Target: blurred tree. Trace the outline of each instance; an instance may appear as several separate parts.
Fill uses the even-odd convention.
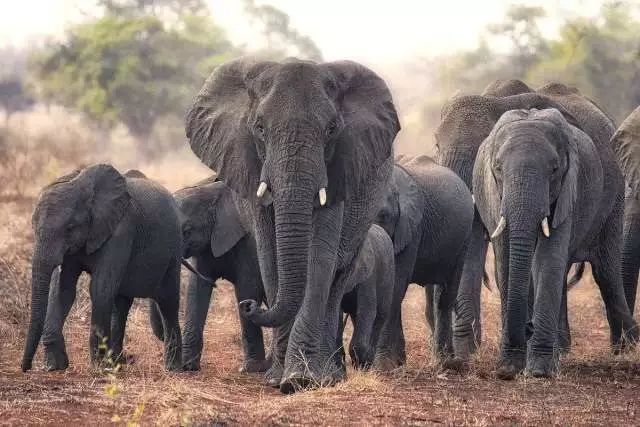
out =
[[[16,112],[26,110],[32,107],[34,101],[26,89],[25,79],[26,75],[26,55],[21,51],[10,47],[6,47],[0,50],[0,108],[4,110],[5,118],[5,126],[7,125],[11,115]]]
[[[84,113],[103,136],[118,123],[123,123],[140,144],[140,153],[149,159],[157,156],[159,151],[152,146],[150,137],[154,124],[164,115],[183,115],[194,93],[213,67],[233,55],[235,51],[223,31],[206,15],[183,14],[172,26],[153,15],[116,15],[113,8],[103,17],[93,22],[77,25],[70,28],[63,43],[50,45],[35,55],[32,63],[38,93],[44,98]],[[154,2],[138,0],[125,2],[107,1],[109,7],[121,7],[125,3],[147,7],[148,3],[174,4],[187,2],[170,1]]]
[[[266,55],[276,57],[282,57],[292,55],[305,59],[316,61],[322,61],[322,54],[319,48],[311,38],[302,34],[291,25],[289,16],[284,12],[271,5],[256,5],[255,0],[243,0],[245,5],[245,10],[249,17],[262,25],[262,31],[267,40],[268,45]]]

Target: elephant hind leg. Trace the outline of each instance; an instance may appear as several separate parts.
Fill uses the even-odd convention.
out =
[[[181,333],[178,318],[179,304],[180,262],[175,262],[167,271],[163,280],[162,290],[160,295],[155,298],[163,320],[165,352],[164,353],[164,361],[166,369],[172,371],[177,371],[182,369],[182,354]]]

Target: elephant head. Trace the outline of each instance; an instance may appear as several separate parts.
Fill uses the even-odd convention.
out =
[[[110,165],[100,164],[65,175],[43,189],[39,197],[32,219],[35,241],[32,265],[32,287],[31,316],[22,366],[23,371],[30,369],[34,355],[42,333],[47,306],[50,281],[53,270],[63,263],[64,256],[79,253],[93,254],[98,251],[112,234],[128,209],[130,199],[125,178]]]
[[[189,258],[201,252],[206,251],[212,253],[214,257],[220,257],[233,248],[241,238],[245,236],[247,232],[240,221],[231,190],[227,185],[222,182],[209,179],[194,186],[179,190],[174,195],[181,213],[181,219],[183,239],[183,258]]]
[[[394,243],[394,252],[397,254],[404,250],[413,239],[420,238],[417,235],[423,217],[424,197],[423,193],[414,180],[401,166],[395,165],[389,185],[388,193],[376,219],[376,223],[383,228],[392,239]]]
[[[312,213],[323,206],[339,203],[353,195],[361,194],[371,185],[370,178],[392,154],[392,143],[400,127],[390,93],[383,80],[364,66],[351,62],[338,62],[322,64],[292,59],[281,62],[257,62],[241,58],[217,67],[201,89],[186,117],[186,132],[192,149],[203,162],[217,172],[218,176],[233,190],[256,206],[273,204],[278,288],[275,304],[267,311],[252,314],[249,319],[262,326],[279,326],[295,316],[303,300],[307,277],[308,257],[312,231]]]
[[[474,193],[479,210],[494,240],[505,231],[509,250],[509,271],[508,280],[509,298],[505,323],[509,335],[524,333],[531,269],[534,250],[538,239],[550,237],[558,227],[571,220],[575,208],[577,193],[577,182],[580,164],[578,153],[578,141],[583,138],[593,144],[590,138],[580,130],[570,125],[561,113],[554,109],[540,110],[512,110],[502,116],[481,147],[474,175]]]

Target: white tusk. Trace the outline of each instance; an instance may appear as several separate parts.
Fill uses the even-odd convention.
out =
[[[326,190],[324,187],[320,189],[318,194],[319,196],[320,205],[323,206],[326,204],[326,200],[327,196],[326,194]]]
[[[261,182],[259,185],[258,189],[256,194],[258,198],[262,198],[264,195],[267,189],[267,185],[265,182]]]
[[[548,223],[548,218],[546,217],[542,220],[541,225],[541,227],[544,235],[548,238],[550,237],[550,231]]]
[[[491,240],[501,235],[504,230],[506,226],[506,220],[504,216],[501,216],[498,224],[495,230],[491,236]]]
[[[472,202],[475,206],[475,198],[473,194],[471,196]]]

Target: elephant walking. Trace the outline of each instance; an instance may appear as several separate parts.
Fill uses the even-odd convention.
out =
[[[388,360],[395,367],[405,362],[405,345],[402,327],[401,306],[409,283],[417,283],[422,285],[437,284],[432,301],[435,313],[434,332],[434,351],[440,357],[446,359],[456,354],[466,360],[470,352],[465,339],[472,331],[452,331],[452,311],[455,305],[456,317],[472,318],[474,314],[472,302],[465,296],[459,296],[459,286],[468,243],[471,236],[474,212],[472,197],[464,182],[456,174],[425,156],[405,160],[395,166],[386,200],[378,214],[376,223],[383,227],[392,238],[394,246],[396,273],[390,330],[390,335],[382,337],[382,351],[389,355]]]
[[[511,379],[523,370],[536,377],[548,377],[556,373],[558,362],[557,334],[567,274],[572,262],[590,261],[606,307],[611,329],[612,342],[616,348],[637,340],[638,330],[625,301],[620,272],[624,183],[608,143],[596,142],[577,126],[577,120],[565,110],[562,115],[557,109],[520,109],[503,114],[479,149],[474,169],[473,188],[477,207],[484,224],[490,230],[496,258],[497,276],[501,295],[503,326],[500,361],[497,373],[500,378]],[[534,293],[531,338],[526,337],[531,282]],[[549,89],[558,92],[562,88]]]
[[[207,165],[242,199],[240,208],[252,214],[260,268],[269,307],[266,311],[250,300],[243,304],[243,315],[257,325],[274,328],[273,366],[266,374],[267,383],[287,392],[312,384],[330,384],[344,377],[344,366],[334,366],[341,300],[344,294],[342,277],[352,274],[354,260],[382,202],[393,163],[392,144],[400,127],[391,95],[384,81],[364,66],[351,62],[317,63],[292,59],[281,62],[259,61],[243,58],[218,66],[204,84],[187,115],[186,132],[192,150]]]
[[[170,370],[181,370],[181,336],[178,322],[179,280],[182,245],[177,207],[170,193],[156,183],[143,177],[137,171],[124,177],[110,165],[100,164],[63,176],[42,190],[33,215],[35,242],[33,260],[31,317],[22,365],[22,371],[31,370],[33,357],[41,337],[45,351],[45,363],[48,370],[67,369],[68,361],[62,332],[64,323],[75,298],[77,278],[84,271],[91,275],[90,295],[92,304],[90,346],[91,361],[98,362],[105,356],[104,340],[117,359],[121,356],[126,319],[134,297],[153,298],[158,304],[165,325],[165,367]],[[49,290],[52,273],[59,265],[61,269],[51,294]]]
[[[222,182],[207,179],[195,185],[173,193],[181,213],[184,258],[192,258],[198,271],[213,279],[224,278],[233,283],[237,302],[249,299],[264,301],[264,292],[261,280],[254,238],[251,234],[250,218],[236,207],[231,189]],[[187,292],[186,315],[183,336],[183,362],[185,370],[199,370],[203,346],[203,333],[212,294],[212,284],[197,275],[191,275]],[[240,315],[241,332],[244,359],[240,372],[262,372],[269,368],[270,363],[265,357],[262,329]],[[157,329],[162,330],[162,325],[156,317],[152,317]]]
[[[638,277],[640,266],[640,107],[638,107],[625,119],[613,136],[611,142],[625,177],[629,190],[626,194],[624,219],[622,272],[626,300],[632,315],[635,308]]]

